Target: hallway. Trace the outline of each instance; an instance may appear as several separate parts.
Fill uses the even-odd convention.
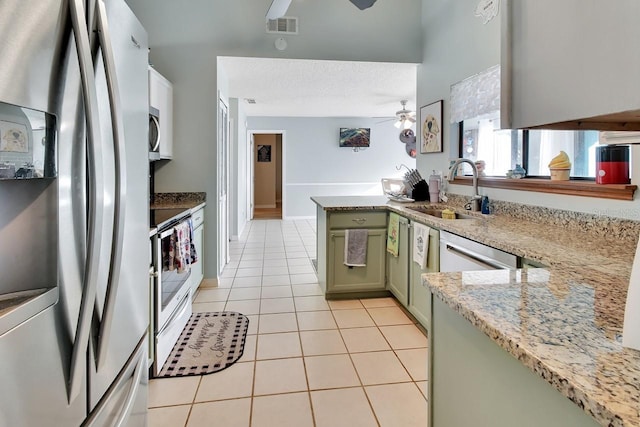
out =
[[[393,298],[359,300],[325,301],[311,263],[315,255],[315,221],[253,220],[240,240],[231,243],[231,263],[225,268],[219,287],[207,287],[206,281],[202,283],[194,302],[194,311],[238,311],[250,317],[249,330],[243,356],[228,369],[210,375],[150,380],[149,427],[200,427],[209,426],[240,427],[336,427],[345,426],[422,427],[427,424],[426,379],[427,339],[411,319],[397,305]]]

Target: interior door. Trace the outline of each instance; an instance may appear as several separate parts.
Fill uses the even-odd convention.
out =
[[[229,159],[228,151],[229,145],[229,116],[227,103],[221,98],[219,98],[218,143],[218,226],[218,271],[220,273],[229,260],[228,205],[228,181]]]

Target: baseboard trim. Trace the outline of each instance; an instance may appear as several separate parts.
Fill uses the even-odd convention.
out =
[[[287,216],[283,217],[283,220],[315,220],[316,218],[316,216]]]

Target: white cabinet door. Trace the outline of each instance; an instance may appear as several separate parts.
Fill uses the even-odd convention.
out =
[[[173,151],[173,86],[170,82],[154,69],[149,66],[149,102],[150,106],[155,108],[159,111],[160,133],[160,159],[171,159]]]
[[[204,225],[200,225],[194,229],[193,240],[198,260],[198,261],[191,266],[191,276],[192,296],[195,297],[196,291],[204,277],[204,270],[203,265],[204,261],[203,240],[204,229]]]
[[[640,56],[638,52],[640,4],[639,0],[617,0],[613,2],[604,2],[597,0],[538,0],[534,1],[514,1],[512,15],[512,94],[513,98],[512,115],[514,129],[582,119],[640,109],[640,85],[636,82],[640,71]],[[585,124],[583,129],[594,129]]]

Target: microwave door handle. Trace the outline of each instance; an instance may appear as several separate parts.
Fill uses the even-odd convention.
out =
[[[104,168],[98,112],[97,94],[88,31],[85,21],[84,0],[69,0],[72,29],[72,33],[75,37],[85,109],[88,142],[87,146],[88,182],[87,244],[86,251],[86,263],[84,273],[81,299],[77,326],[72,349],[68,393],[69,401],[74,400],[79,394],[84,377],[85,358],[90,332],[93,309],[97,294],[98,276],[101,254],[102,231],[104,222]]]
[[[158,151],[160,145],[161,137],[161,131],[159,121],[157,117],[152,115],[151,114],[151,119],[154,123],[156,130],[156,138],[152,151]]]
[[[111,117],[111,127],[113,136],[114,152],[115,185],[114,218],[111,253],[104,314],[100,326],[97,356],[97,368],[100,369],[104,363],[107,355],[120,279],[124,233],[124,223],[126,212],[126,188],[127,184],[126,163],[126,151],[122,107],[110,34],[105,5],[103,0],[97,0],[97,27],[99,40],[105,71]]]

